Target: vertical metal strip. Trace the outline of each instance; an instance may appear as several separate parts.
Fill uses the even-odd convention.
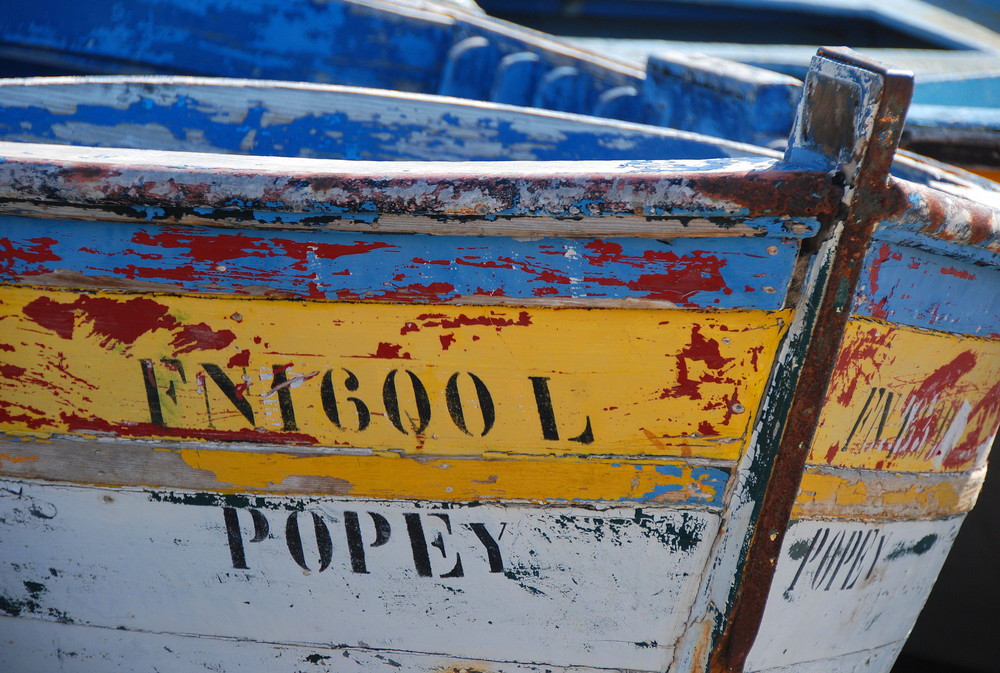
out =
[[[726,626],[711,656],[709,668],[714,673],[736,673],[742,670],[761,623],[776,565],[832,373],[850,313],[851,304],[861,273],[864,257],[880,215],[892,210],[891,194],[888,188],[889,170],[898,144],[913,88],[912,74],[891,70],[846,49],[821,49],[818,58],[877,75],[883,83],[872,118],[864,121],[870,130],[860,138],[853,135],[851,123],[867,112],[856,98],[852,101],[848,86],[837,92],[836,85],[807,87],[802,105],[789,157],[795,160],[796,141],[812,146],[806,151],[835,162],[846,184],[841,222],[833,227],[835,251],[821,286],[815,318],[799,367],[790,372],[788,379],[773,384],[793,390],[785,415],[773,419],[783,424],[775,450],[766,446],[762,452],[767,482],[756,508],[757,515]],[[818,80],[815,67],[810,76]],[[852,103],[860,109],[851,112]]]

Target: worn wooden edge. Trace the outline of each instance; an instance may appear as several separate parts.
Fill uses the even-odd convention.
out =
[[[972,511],[986,476],[986,467],[962,473],[904,473],[875,470],[816,467],[811,466],[806,468],[791,515],[793,519],[814,518],[845,518],[861,520],[881,520],[926,519],[947,517]]]
[[[206,213],[203,207],[118,206],[111,204],[84,205],[47,203],[36,201],[0,200],[0,214],[24,217],[116,222],[149,222],[155,224],[214,227],[226,229],[243,228],[300,231],[325,230],[347,232],[514,237],[529,240],[539,240],[552,237],[575,238],[607,237],[660,238],[743,237],[803,238],[813,235],[819,226],[815,218],[715,216],[637,216],[613,215],[586,220],[581,217],[556,218],[541,216],[462,216],[445,214],[389,215],[342,214],[334,215],[318,212],[271,211],[251,209],[219,208]]]
[[[478,458],[455,456],[402,457],[391,452],[306,450],[302,447],[228,446],[206,443],[163,444],[152,441],[85,441],[69,438],[12,441],[0,439],[0,477],[52,481],[107,487],[140,487],[193,490],[225,494],[278,494],[403,500],[537,502],[549,504],[580,502],[633,502],[659,506],[720,508],[733,462],[707,459],[673,459],[649,456],[566,456],[558,458],[502,453]],[[864,520],[941,518],[971,511],[986,475],[986,467],[963,473],[906,473],[813,466],[806,468],[791,518],[846,518]]]
[[[665,236],[695,218],[712,224],[696,235],[715,229],[722,235],[747,235],[746,230],[734,230],[733,218],[762,221],[755,223],[780,236],[794,235],[795,218],[816,219],[837,209],[826,172],[796,170],[772,160],[723,159],[696,161],[582,162],[362,162],[93,148],[0,142],[0,200],[23,215],[25,207],[96,207],[127,218],[155,220],[169,216],[172,208],[202,224],[231,216],[272,226],[338,224],[346,230],[416,231],[411,220],[424,220],[427,232],[454,233],[447,223],[471,220],[480,224],[469,233],[512,235],[637,235]],[[392,223],[390,216],[410,218],[410,225]],[[609,231],[606,218],[618,219]],[[524,220],[508,228],[502,222]],[[798,234],[811,235],[811,226]]]
[[[622,503],[719,509],[733,462],[644,456],[569,456],[553,457],[498,453],[480,457],[458,456],[402,456],[392,452],[354,451],[307,451],[302,448],[246,445],[230,446],[207,443],[164,444],[153,441],[122,441],[55,438],[47,441],[14,441],[0,437],[0,477],[62,482],[107,487],[145,487],[163,490],[180,489],[226,494],[280,494],[398,500],[427,500],[447,502],[526,502],[551,504],[591,502]]]
[[[12,642],[18,646],[0,648],[0,664],[13,672],[26,662],[56,670],[68,661],[105,670],[134,670],[142,665],[166,670],[253,670],[266,661],[267,670],[276,673],[367,671],[434,671],[440,673],[604,673],[608,669],[579,666],[560,666],[465,658],[443,654],[429,654],[372,647],[356,647],[334,643],[326,643],[309,646],[250,640],[235,640],[229,637],[151,632],[124,627],[116,628],[76,623],[68,623],[0,614],[0,629],[5,643]]]
[[[886,197],[892,208],[880,226],[922,234],[938,240],[984,250],[992,254],[996,264],[1000,253],[1000,195],[980,189],[941,185],[942,189],[921,185],[893,177],[889,183],[889,192]],[[945,192],[944,188],[950,189],[953,193]]]

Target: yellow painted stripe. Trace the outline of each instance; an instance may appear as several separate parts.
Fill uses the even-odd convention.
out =
[[[867,319],[855,319],[849,323],[809,459],[811,463],[846,467],[921,472],[968,471],[984,463],[1000,418],[1000,341],[920,330]]]
[[[5,445],[0,460],[0,476],[111,486],[142,486],[228,493],[258,493],[343,496],[382,499],[411,499],[441,501],[630,501],[653,504],[720,506],[731,466],[724,468],[692,465],[680,460],[627,461],[592,458],[409,458],[396,455],[359,455],[263,452],[205,447],[168,447],[128,442],[82,442],[74,440],[12,442]]]
[[[814,517],[897,519],[921,519],[951,516],[970,511],[974,505],[985,476],[985,468],[965,473],[941,473],[933,474],[895,473],[882,471],[811,467],[805,472],[793,512],[793,518]]]
[[[352,447],[426,455],[483,455],[489,452],[551,455],[586,454],[687,456],[734,459],[741,453],[790,312],[424,306],[73,292],[7,287],[0,290],[6,377],[0,380],[0,430],[39,435],[56,433]]]

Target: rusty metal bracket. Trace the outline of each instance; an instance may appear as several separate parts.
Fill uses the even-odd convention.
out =
[[[864,256],[880,216],[893,210],[893,195],[889,187],[889,170],[901,136],[905,116],[913,91],[913,75],[887,67],[844,48],[824,48],[814,57],[786,157],[790,164],[822,166],[837,171],[845,186],[840,220],[830,229],[826,255],[818,254],[811,264],[817,266],[814,283],[798,308],[806,320],[798,346],[771,384],[771,413],[762,413],[760,423],[773,425],[759,428],[760,452],[752,470],[766,485],[754,504],[754,525],[743,554],[742,574],[736,579],[735,597],[723,632],[711,656],[709,668],[714,673],[741,672],[759,629],[785,534],[849,316],[851,304],[861,273]]]

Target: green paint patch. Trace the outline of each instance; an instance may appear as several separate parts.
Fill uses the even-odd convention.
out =
[[[912,545],[901,544],[896,546],[886,557],[886,561],[892,561],[907,555],[912,554],[917,556],[922,555],[931,549],[939,537],[935,534],[930,534],[922,538]]]
[[[316,653],[306,656],[305,660],[310,663],[318,665],[321,661],[328,660],[332,657],[323,655]]]
[[[664,547],[678,553],[690,553],[702,543],[707,523],[703,520],[688,513],[682,513],[669,516],[655,516],[638,507],[631,518],[566,515],[559,515],[554,522],[562,530],[567,531],[571,530],[592,536],[597,541],[608,541],[617,546],[624,546],[632,536],[637,534],[650,539],[654,539]]]
[[[15,617],[21,616],[22,612],[33,612],[37,610],[39,606],[35,601],[27,600],[18,600],[3,596],[0,596],[0,611],[8,615]]]
[[[303,511],[312,500],[268,499],[263,497],[240,494],[192,493],[163,492],[159,491],[147,491],[150,501],[174,504],[208,507],[217,507],[221,506],[242,509],[254,508],[259,509],[293,511]]]
[[[789,546],[789,557],[793,560],[800,560],[808,554],[812,548],[814,540],[798,540]]]
[[[23,584],[33,600],[38,600],[42,593],[46,592],[47,590],[46,586],[38,582],[28,581],[24,581]]]

